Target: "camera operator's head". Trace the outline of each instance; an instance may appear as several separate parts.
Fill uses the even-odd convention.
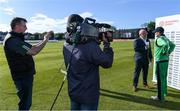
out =
[[[69,16],[67,24],[67,31],[68,33],[72,33],[76,32],[76,29],[79,24],[82,23],[84,19],[79,15],[77,14],[73,14]]]
[[[112,42],[113,40],[113,31],[111,29],[111,25],[103,23],[96,23],[96,20],[92,18],[88,18],[88,17],[84,19],[79,15],[77,14],[73,14],[69,16],[67,24],[67,34],[65,36],[66,42],[72,44],[76,44],[83,43],[83,44],[91,41],[95,41],[99,44],[105,39],[102,39],[104,34],[104,36],[108,42]]]

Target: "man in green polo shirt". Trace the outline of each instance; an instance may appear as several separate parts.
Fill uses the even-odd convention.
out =
[[[165,99],[166,94],[167,96],[167,73],[168,69],[169,55],[171,54],[175,47],[175,44],[168,39],[164,34],[164,29],[161,27],[157,27],[154,31],[156,37],[157,37],[155,41],[155,58],[154,56],[155,60],[155,72],[157,79],[157,83],[158,95],[156,96],[152,96],[150,97],[154,100],[159,100],[163,102]]]

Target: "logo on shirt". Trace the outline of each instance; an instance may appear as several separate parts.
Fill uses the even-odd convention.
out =
[[[22,47],[27,50],[31,49],[25,45],[22,46]]]

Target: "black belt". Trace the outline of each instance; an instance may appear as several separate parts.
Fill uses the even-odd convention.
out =
[[[162,63],[170,61],[168,60],[163,60],[159,61],[156,61],[156,63]]]

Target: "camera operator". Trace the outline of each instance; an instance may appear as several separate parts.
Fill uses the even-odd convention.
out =
[[[102,34],[104,48],[102,51],[96,40],[91,40],[85,43],[82,43],[75,45],[65,42],[63,49],[64,58],[66,67],[68,67],[69,63],[69,67],[67,71],[68,89],[68,93],[70,97],[71,105],[71,110],[97,110],[98,106],[99,96],[100,83],[99,78],[99,66],[103,67],[104,68],[109,68],[112,66],[113,60],[113,51],[108,41],[105,37],[105,34]],[[82,17],[78,15],[74,14],[72,18],[80,18],[78,19],[74,19],[77,20],[82,19]]]
[[[24,33],[26,30],[27,29],[26,24],[27,20],[23,18],[17,17],[15,17],[11,22],[11,27],[12,31],[7,34],[4,40],[4,44],[3,42],[5,54],[7,59],[8,63],[11,73],[11,75],[17,90],[17,96],[19,97],[19,101],[18,106],[19,104],[19,110],[29,110],[31,106],[32,102],[32,98],[33,80],[35,72],[35,66],[34,61],[32,56],[36,55],[37,54],[41,51],[48,41],[51,34],[51,32],[47,33],[44,37],[44,40],[35,45],[32,45],[24,41]]]

